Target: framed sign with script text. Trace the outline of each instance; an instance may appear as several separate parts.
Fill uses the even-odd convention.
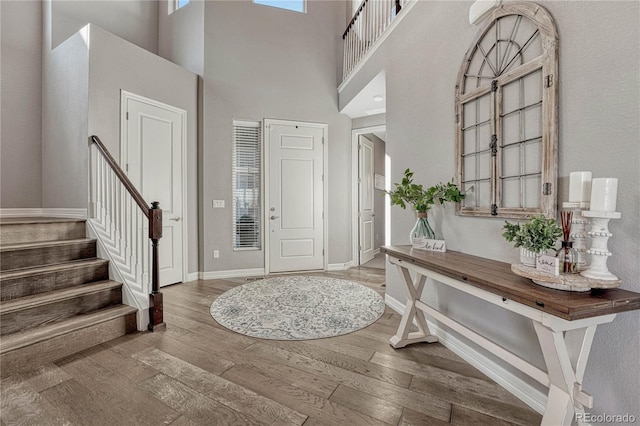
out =
[[[421,238],[413,238],[412,243],[412,247],[417,249],[440,252],[446,252],[446,245],[445,240],[440,240]]]
[[[541,255],[536,258],[536,269],[543,272],[556,276],[559,275],[559,265],[558,258],[551,256],[545,255]]]

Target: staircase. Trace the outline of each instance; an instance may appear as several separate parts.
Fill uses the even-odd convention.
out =
[[[109,280],[108,261],[96,258],[96,241],[86,238],[86,220],[46,218],[5,218],[0,221],[0,372],[2,377],[47,363],[134,331],[136,327],[136,309],[122,304],[122,284]]]

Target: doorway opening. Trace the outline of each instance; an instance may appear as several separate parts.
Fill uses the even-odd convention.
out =
[[[354,266],[369,266],[379,268],[384,268],[385,262],[384,256],[380,254],[380,247],[386,244],[388,237],[388,210],[389,206],[385,192],[388,187],[388,162],[386,158],[386,125],[381,125],[352,130],[352,233],[352,257]]]

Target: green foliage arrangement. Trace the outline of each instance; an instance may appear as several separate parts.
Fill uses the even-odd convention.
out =
[[[440,183],[425,190],[422,185],[413,183],[413,173],[410,169],[406,169],[401,183],[395,183],[395,189],[392,191],[385,191],[390,195],[391,205],[397,205],[404,209],[409,205],[418,212],[428,212],[437,199],[442,204],[445,202],[459,202],[465,197],[465,193],[460,191],[456,184],[449,182],[445,184]]]
[[[534,252],[539,253],[549,249],[554,248],[556,242],[562,234],[562,229],[554,219],[547,218],[542,214],[538,216],[533,216],[526,222],[522,224],[512,224],[506,221],[503,227],[504,233],[501,235],[509,242],[513,242],[516,248],[523,247]]]

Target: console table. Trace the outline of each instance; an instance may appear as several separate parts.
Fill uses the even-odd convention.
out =
[[[401,321],[395,336],[390,339],[390,344],[395,348],[401,348],[409,344],[419,342],[437,342],[437,337],[431,334],[424,313],[481,346],[547,387],[549,391],[542,424],[551,426],[570,425],[576,413],[584,413],[585,407],[591,408],[593,404],[592,396],[582,390],[582,382],[597,325],[612,322],[618,312],[640,309],[640,294],[620,289],[600,289],[579,293],[545,288],[511,272],[510,264],[452,251],[443,253],[414,249],[409,246],[385,246],[380,249],[397,268],[402,278],[407,297],[407,301]],[[420,300],[427,277],[532,320],[546,364],[547,371],[542,370],[486,338],[444,315]],[[416,333],[408,331],[414,321],[419,329]],[[410,271],[414,272],[415,278],[411,278]]]

